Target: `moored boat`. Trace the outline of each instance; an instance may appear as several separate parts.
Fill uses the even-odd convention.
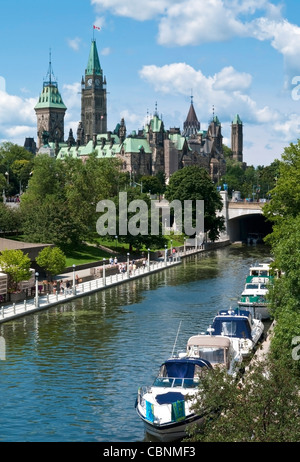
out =
[[[214,335],[228,337],[231,341],[236,354],[241,356],[241,358],[245,358],[251,354],[263,336],[264,328],[262,321],[258,319],[254,319],[249,311],[237,309],[233,310],[221,310],[215,317],[209,331]]]
[[[189,338],[187,344],[187,356],[189,357],[206,359],[210,363],[212,367],[218,367],[225,368],[232,375],[235,371],[235,367],[242,359],[240,354],[237,354],[232,345],[230,338],[224,336],[199,334],[200,335],[195,335]]]
[[[249,269],[249,273],[246,279],[244,289],[238,302],[239,307],[250,312],[253,318],[264,320],[270,319],[270,315],[268,307],[267,296],[270,286],[273,282],[274,278],[271,267],[269,263],[256,263],[258,264],[251,265]]]
[[[267,277],[268,276],[263,277],[249,276],[246,281],[244,289],[238,302],[239,307],[246,310],[250,312],[254,318],[265,320],[270,318],[268,307],[267,296],[271,281],[270,280],[271,276]]]
[[[186,358],[172,358],[164,362],[161,366],[158,374],[152,386],[144,387],[139,388],[136,403],[136,409],[138,416],[143,420],[145,431],[159,440],[165,442],[177,440],[186,436],[187,427],[192,424],[196,424],[200,425],[204,418],[204,415],[197,415],[192,408],[203,374],[212,368],[209,362],[200,358],[184,357]]]

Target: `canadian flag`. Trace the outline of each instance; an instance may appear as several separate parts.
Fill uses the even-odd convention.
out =
[[[93,25],[93,28],[97,30],[101,30],[100,27]]]

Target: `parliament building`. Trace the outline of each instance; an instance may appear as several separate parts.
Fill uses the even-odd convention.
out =
[[[95,39],[92,41],[87,66],[81,81],[81,119],[78,125],[75,138],[71,129],[66,139],[64,131],[64,119],[67,108],[63,102],[57,83],[53,77],[50,58],[49,70],[39,100],[34,108],[37,116],[37,153],[45,153],[60,159],[70,156],[80,158],[84,161],[91,153],[96,152],[98,158],[117,158],[121,160],[121,168],[134,176],[141,175],[154,175],[159,172],[165,172],[167,181],[173,173],[185,166],[194,165],[204,167],[209,173],[213,181],[217,183],[226,170],[226,165],[223,150],[221,123],[214,113],[208,126],[207,130],[202,130],[196,114],[192,97],[186,120],[183,125],[183,130],[176,128],[166,129],[156,109],[154,114],[143,129],[127,133],[125,119],[120,120],[113,131],[107,131],[107,101],[106,78],[101,67]],[[237,114],[232,122],[231,133],[231,147],[234,159],[243,163],[243,124]]]

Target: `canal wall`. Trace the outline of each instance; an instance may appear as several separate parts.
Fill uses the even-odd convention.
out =
[[[63,292],[57,290],[53,293],[39,294],[39,287],[42,287],[41,282],[37,281],[35,290],[38,295],[33,298],[25,300],[19,303],[12,303],[8,305],[2,305],[0,309],[0,324],[18,318],[43,310],[50,308],[55,305],[69,302],[80,297],[86,296],[113,286],[125,283],[135,279],[148,276],[159,271],[162,271],[181,264],[182,259],[201,253],[230,245],[230,241],[222,241],[195,248],[185,248],[181,250],[177,248],[176,253],[172,256],[168,254],[162,259],[155,261],[151,261],[144,258],[145,266],[139,259],[135,270],[129,271],[128,264],[125,272],[120,272],[117,265],[106,265],[101,262],[101,267],[88,265],[85,269],[78,269],[76,266],[76,275],[78,275],[78,284],[75,278],[75,270],[55,276],[57,281],[71,281],[71,286],[70,290],[65,288]]]

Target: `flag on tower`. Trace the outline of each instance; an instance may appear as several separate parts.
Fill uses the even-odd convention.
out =
[[[101,30],[100,27],[93,25],[93,28],[97,30]]]

